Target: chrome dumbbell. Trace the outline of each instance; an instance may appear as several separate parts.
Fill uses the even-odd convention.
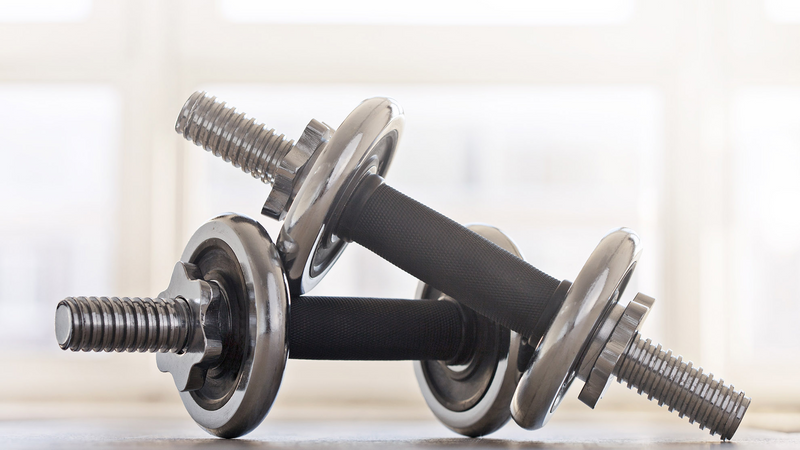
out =
[[[519,333],[538,350],[529,361],[512,403],[512,416],[519,425],[532,430],[544,425],[575,378],[587,381],[580,398],[593,407],[613,375],[684,416],[726,439],[732,437],[750,403],[748,397],[639,337],[638,328],[653,302],[641,294],[626,307],[617,304],[640,254],[638,238],[631,230],[619,229],[604,238],[573,283],[555,279],[433,210],[389,187],[383,181],[403,128],[402,110],[393,100],[384,98],[367,99],[352,112],[336,131],[313,119],[296,144],[202,93],[194,93],[184,105],[176,123],[176,131],[197,144],[274,187],[261,212],[275,219],[285,218],[277,241],[292,293],[304,293],[313,287],[327,272],[349,242],[357,242],[426,283],[494,321]]]
[[[245,216],[223,215],[203,225],[190,240],[174,271],[168,288],[155,299],[69,298],[59,303],[56,310],[56,337],[61,348],[79,351],[156,351],[159,370],[171,373],[187,411],[198,424],[212,434],[223,437],[236,437],[251,431],[265,418],[277,394],[287,357],[297,359],[378,360],[422,360],[417,364],[420,386],[433,412],[447,427],[467,436],[485,435],[498,429],[510,419],[509,407],[520,373],[517,356],[525,353],[519,336],[451,301],[428,301],[309,297],[291,298],[277,251],[263,227]],[[517,252],[510,240],[493,227],[474,226],[474,230],[511,251]],[[422,289],[429,298],[433,291]]]

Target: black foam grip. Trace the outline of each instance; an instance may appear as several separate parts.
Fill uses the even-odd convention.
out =
[[[527,337],[530,342],[537,342],[549,325],[553,315],[558,310],[549,303],[560,282],[461,225],[386,185],[378,175],[370,175],[363,180],[351,196],[339,222],[338,235],[359,243],[420,280],[445,293],[479,313]]]
[[[323,297],[299,297],[292,298],[288,323],[289,359],[337,360],[451,360],[457,355],[464,339],[465,328],[462,312],[457,304],[448,301]]]

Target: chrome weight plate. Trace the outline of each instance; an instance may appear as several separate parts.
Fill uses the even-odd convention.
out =
[[[216,436],[231,438],[246,434],[260,424],[268,412],[278,392],[288,355],[286,334],[287,312],[289,300],[288,286],[284,276],[279,255],[269,236],[259,223],[248,217],[228,214],[214,218],[198,229],[188,242],[180,260],[198,266],[204,280],[215,282],[224,294],[226,307],[223,312],[232,332],[223,341],[223,356],[218,364],[208,370],[203,387],[197,390],[179,393],[188,413],[203,428]]]
[[[283,257],[284,267],[292,293],[298,295],[308,292],[322,279],[344,250],[347,243],[334,234],[334,228],[347,200],[359,181],[369,174],[386,175],[403,129],[404,119],[402,109],[393,100],[386,98],[373,98],[364,101],[352,111],[324,145],[311,170],[295,198],[282,226],[276,244]]]
[[[526,354],[526,347],[519,335],[477,314],[465,309],[475,323],[474,351],[464,364],[451,365],[443,361],[415,361],[414,366],[417,379],[426,402],[433,413],[448,428],[463,435],[475,437],[492,433],[504,425],[511,418],[509,406],[521,373],[518,361],[521,353]],[[522,259],[521,253],[510,239],[498,229],[487,225],[469,225],[468,228]],[[420,299],[450,301],[454,300],[424,283],[420,283],[416,297]]]
[[[580,359],[590,346],[593,331],[602,318],[609,313],[619,300],[632,274],[641,252],[638,236],[630,229],[620,228],[606,235],[590,256],[568,291],[566,298],[548,330],[540,342],[520,381],[510,406],[513,419],[522,427],[528,429],[539,429],[547,423],[575,378]]]

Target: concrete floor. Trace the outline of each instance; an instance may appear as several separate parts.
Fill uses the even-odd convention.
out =
[[[732,442],[724,443],[686,423],[652,421],[646,419],[553,421],[540,431],[524,431],[512,423],[487,438],[475,439],[459,437],[434,421],[295,421],[267,420],[251,434],[237,440],[224,440],[211,437],[187,419],[62,419],[12,420],[0,421],[0,449],[55,448],[209,448],[243,448],[298,449],[322,447],[329,448],[506,448],[569,449],[604,448],[734,449],[800,449],[800,434],[745,428],[740,429]]]

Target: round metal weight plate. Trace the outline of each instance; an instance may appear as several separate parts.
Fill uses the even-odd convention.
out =
[[[540,342],[535,354],[521,378],[510,407],[513,418],[521,427],[533,430],[544,426],[557,408],[575,378],[578,362],[591,342],[593,331],[618,301],[632,274],[641,252],[638,236],[630,229],[620,228],[606,235],[592,253],[568,291],[565,300],[545,335]]]
[[[456,366],[442,361],[415,361],[414,366],[417,379],[426,402],[433,413],[445,426],[460,434],[473,437],[481,436],[494,432],[505,424],[511,418],[509,406],[521,373],[517,360],[525,346],[519,335],[475,313],[475,351],[467,362]],[[468,228],[522,259],[518,249],[508,237],[496,228],[484,225],[469,225]],[[420,283],[417,295],[418,299],[453,301],[452,299],[424,283]]]
[[[223,342],[223,355],[218,365],[209,369],[202,389],[180,393],[182,401],[192,418],[203,428],[213,435],[228,438],[238,437],[251,431],[260,424],[268,412],[278,392],[288,354],[286,323],[289,295],[279,256],[269,236],[259,223],[247,217],[227,214],[215,218],[200,227],[188,242],[180,260],[197,265],[205,280],[216,282],[227,297],[227,309],[224,313],[230,324],[231,333]]]
[[[286,216],[277,240],[277,245],[283,257],[283,264],[292,294],[298,295],[308,292],[322,279],[344,250],[347,243],[332,232],[348,198],[360,180],[367,174],[377,174],[383,176],[387,172],[403,128],[404,118],[401,107],[389,98],[373,98],[364,101],[349,114],[320,152]]]

